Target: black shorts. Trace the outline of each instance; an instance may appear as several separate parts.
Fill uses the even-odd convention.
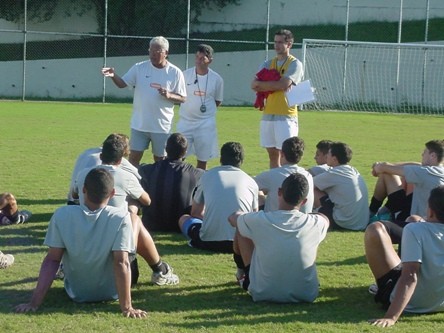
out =
[[[223,253],[234,253],[233,248],[233,241],[225,240],[227,241],[205,241],[201,240],[200,235],[200,231],[202,224],[200,223],[194,223],[189,227],[187,234],[190,239],[189,244],[193,247],[214,252]]]
[[[390,296],[395,286],[401,275],[402,268],[402,264],[395,267],[383,276],[378,279],[377,280],[378,291],[374,298],[375,302],[382,303],[384,307],[388,308],[390,304]]]
[[[328,195],[325,195],[319,199],[321,205],[319,209],[318,208],[318,213],[320,213],[324,215],[329,219],[330,223],[329,230],[345,230],[345,229],[338,225],[335,221],[333,217],[333,212],[334,204],[330,199]]]
[[[402,189],[392,193],[388,195],[387,202],[387,207],[392,213],[392,220],[396,222],[404,222],[410,214],[412,203],[413,192],[406,196],[406,191]]]

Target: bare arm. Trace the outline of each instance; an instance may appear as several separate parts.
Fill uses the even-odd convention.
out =
[[[260,81],[256,79],[252,81],[251,87],[254,91],[258,92],[275,91],[285,91],[289,88],[292,83],[292,81],[287,77],[283,77],[278,81]]]
[[[246,213],[241,211],[237,211],[233,213],[228,217],[228,223],[229,221],[230,225],[236,228],[237,228],[237,221],[238,217]]]
[[[206,205],[198,203],[193,200],[190,216],[198,218],[200,219],[204,219],[203,218],[205,206]]]
[[[406,262],[408,263],[403,263],[402,272],[400,277],[397,283],[396,288],[395,294],[390,306],[384,317],[380,319],[373,319],[369,321],[372,325],[382,327],[389,327],[394,325],[401,315],[411,298],[417,285],[417,281],[421,264],[417,262]]]
[[[146,311],[132,308],[131,292],[130,288],[131,282],[131,272],[129,260],[127,252],[123,251],[114,251],[113,254],[114,271],[117,291],[118,292],[119,302],[122,313],[125,317],[138,318],[143,318],[147,315]]]
[[[124,88],[128,86],[127,85],[125,81],[118,75],[115,73],[115,69],[112,67],[105,67],[103,68],[102,69],[102,74],[106,77],[110,77],[116,86],[120,88]]]
[[[144,191],[142,195],[140,196],[138,200],[141,204],[145,206],[149,206],[151,203],[151,199],[148,193]]]
[[[186,101],[186,97],[180,95],[169,91],[164,88],[159,88],[158,91],[160,95],[161,95],[166,99],[174,103],[183,103]]]
[[[21,313],[32,311],[36,311],[40,306],[43,302],[46,295],[51,286],[61,261],[64,252],[64,248],[49,248],[48,252],[42,263],[40,270],[37,285],[33,292],[30,302],[28,303],[18,305],[15,309],[16,312]]]
[[[409,165],[420,165],[420,163],[416,162],[411,162],[395,163],[395,164],[387,162],[377,162],[373,164],[372,169],[372,173],[374,176],[378,176],[379,174],[384,173],[401,176],[402,178],[404,175],[404,166]]]

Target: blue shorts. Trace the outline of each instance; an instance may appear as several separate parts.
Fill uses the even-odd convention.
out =
[[[136,151],[142,152],[149,148],[150,143],[152,143],[152,152],[154,156],[161,157],[166,156],[165,147],[166,147],[166,143],[170,134],[166,133],[158,133],[144,132],[133,129],[131,129],[130,148],[131,150]]]

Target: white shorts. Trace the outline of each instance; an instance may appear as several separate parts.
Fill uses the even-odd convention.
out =
[[[142,152],[149,148],[150,143],[152,143],[152,152],[154,156],[161,157],[166,156],[165,147],[166,147],[166,143],[170,134],[166,133],[158,133],[144,132],[133,129],[131,129],[130,145],[130,149],[136,151]]]
[[[267,115],[263,115],[260,124],[260,143],[262,147],[267,148],[276,148],[280,150],[282,146],[283,141],[291,137],[298,136],[298,118],[293,116]]]
[[[205,162],[211,159],[219,157],[218,150],[218,142],[216,124],[216,119],[213,117],[207,119],[192,121],[181,119],[177,122],[176,130],[187,138],[188,144],[187,156],[192,155],[196,155],[197,160]]]

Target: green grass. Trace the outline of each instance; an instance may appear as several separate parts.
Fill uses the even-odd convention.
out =
[[[140,283],[133,291],[133,304],[150,312],[146,320],[130,320],[122,317],[117,303],[77,304],[70,301],[64,292],[62,282],[56,280],[39,312],[19,316],[11,312],[14,306],[29,299],[46,249],[42,244],[49,219],[56,208],[64,204],[71,171],[76,157],[84,149],[97,145],[112,131],[129,133],[130,104],[82,104],[25,102],[0,102],[1,140],[0,191],[11,191],[17,196],[22,208],[31,210],[34,214],[30,222],[23,225],[0,227],[0,250],[15,255],[16,263],[9,269],[0,271],[0,332],[140,332],[278,332],[284,331],[317,332],[377,332],[381,330],[366,324],[367,319],[382,316],[385,312],[375,304],[366,290],[373,279],[364,259],[363,232],[331,232],[319,248],[318,267],[321,285],[320,295],[314,304],[290,304],[254,303],[234,282],[235,265],[229,255],[213,254],[189,248],[181,235],[155,233],[154,237],[163,258],[172,264],[181,279],[180,285],[172,287],[154,287],[149,284],[150,270],[142,264]],[[443,117],[329,112],[302,112],[300,114],[300,136],[306,141],[306,153],[300,165],[307,167],[313,164],[314,146],[321,139],[341,140],[350,144],[354,152],[352,163],[366,179],[370,190],[376,181],[370,174],[370,165],[377,160],[419,160],[425,141],[442,137]],[[258,126],[260,113],[252,108],[222,108],[218,114],[219,142],[240,141],[247,151],[243,170],[253,175],[265,170],[268,164],[266,152],[258,146]],[[427,315],[406,315],[390,332],[442,331],[443,314]],[[151,162],[151,154],[145,154],[144,161]],[[218,165],[218,161],[211,161],[210,166]]]

